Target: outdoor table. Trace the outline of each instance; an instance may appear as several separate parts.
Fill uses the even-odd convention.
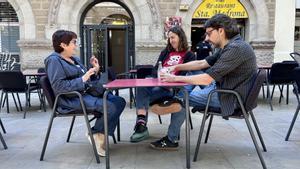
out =
[[[106,90],[103,97],[104,123],[105,134],[106,148],[106,168],[109,169],[110,167],[109,145],[108,133],[107,106],[107,96],[110,91],[115,89],[124,88],[128,88],[149,87],[165,87],[176,88],[180,88],[184,90],[185,95],[184,100],[185,98],[186,118],[185,128],[186,140],[186,168],[190,169],[190,125],[188,124],[189,120],[189,101],[188,97],[189,97],[187,90],[184,89],[184,86],[189,85],[186,83],[181,83],[179,82],[173,83],[159,81],[159,80],[155,78],[150,78],[152,79],[117,79],[103,86],[107,89]]]
[[[269,78],[270,72],[272,65],[273,64],[259,64],[258,67],[258,69],[265,69],[267,71],[266,76],[265,84],[268,85],[269,85]],[[271,102],[271,93],[268,87],[267,89],[267,95],[266,97],[269,104],[270,104],[271,110],[273,110],[273,108]],[[265,98],[264,89],[264,85],[262,86],[263,94],[263,98]]]
[[[22,71],[23,75],[26,76],[35,76],[36,77],[40,76],[44,76],[47,74],[45,73],[38,73],[37,70],[31,70],[27,69],[27,70]]]
[[[24,76],[29,78],[29,80],[28,84],[30,84],[33,79],[35,83],[38,83],[38,78],[43,77],[41,76],[46,76],[47,74],[45,72],[41,73],[37,72],[37,70],[27,69],[23,71],[22,72]],[[40,94],[41,94],[41,103],[43,106],[44,111],[46,112],[46,108],[44,95],[42,91]]]

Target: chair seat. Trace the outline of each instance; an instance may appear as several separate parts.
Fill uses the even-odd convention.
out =
[[[171,96],[168,97],[169,96],[167,96],[165,97],[163,97],[155,100],[150,103],[149,105],[152,106],[155,104],[163,103],[164,101],[169,100],[175,97]]]
[[[84,115],[82,111],[83,110],[75,110],[71,111],[62,113],[58,111],[57,111],[56,115],[59,116],[73,116]],[[103,114],[102,112],[98,112],[93,110],[89,110],[87,109],[86,111],[88,115],[93,115],[97,118],[101,118]],[[57,110],[59,110],[58,108]]]
[[[232,118],[236,118],[240,119],[244,118],[244,117],[240,108],[237,108],[232,115],[228,116],[229,117],[224,117],[225,119]],[[209,107],[208,110],[209,114],[217,115],[218,116],[222,116],[221,112],[221,108],[217,107]],[[203,113],[205,110],[206,106],[197,106],[193,107],[191,111],[193,112],[191,113],[195,113],[198,112]]]
[[[16,93],[18,92],[22,93],[23,92],[27,92],[27,88],[3,88],[2,90],[6,92],[12,92]],[[32,91],[40,89],[40,86],[39,85],[35,83],[31,83],[29,89],[29,91]]]

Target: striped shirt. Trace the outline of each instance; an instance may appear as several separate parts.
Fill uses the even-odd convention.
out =
[[[240,94],[244,102],[245,102],[247,95],[250,90],[252,84],[251,81],[257,72],[256,57],[252,48],[249,44],[242,40],[239,34],[231,39],[227,45],[223,48],[218,59],[215,59],[215,63],[211,63],[211,68],[207,72],[217,83],[217,89],[227,89],[236,91]],[[234,113],[234,109],[238,106],[235,96],[228,94],[219,94],[220,103],[223,116],[228,116]],[[216,55],[211,57],[217,57]],[[207,58],[208,60],[211,58]]]

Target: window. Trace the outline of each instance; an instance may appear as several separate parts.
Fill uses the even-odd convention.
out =
[[[0,52],[17,53],[19,53],[19,48],[17,45],[17,40],[19,40],[19,27],[18,18],[16,13],[12,6],[8,3],[10,2],[2,1],[0,1],[0,48]]]

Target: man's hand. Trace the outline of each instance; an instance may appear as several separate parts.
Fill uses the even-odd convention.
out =
[[[174,73],[176,69],[176,65],[172,66],[166,67],[168,69],[168,73],[173,74]]]
[[[162,81],[165,82],[176,82],[176,75],[174,75],[167,73],[161,73],[160,76]]]

